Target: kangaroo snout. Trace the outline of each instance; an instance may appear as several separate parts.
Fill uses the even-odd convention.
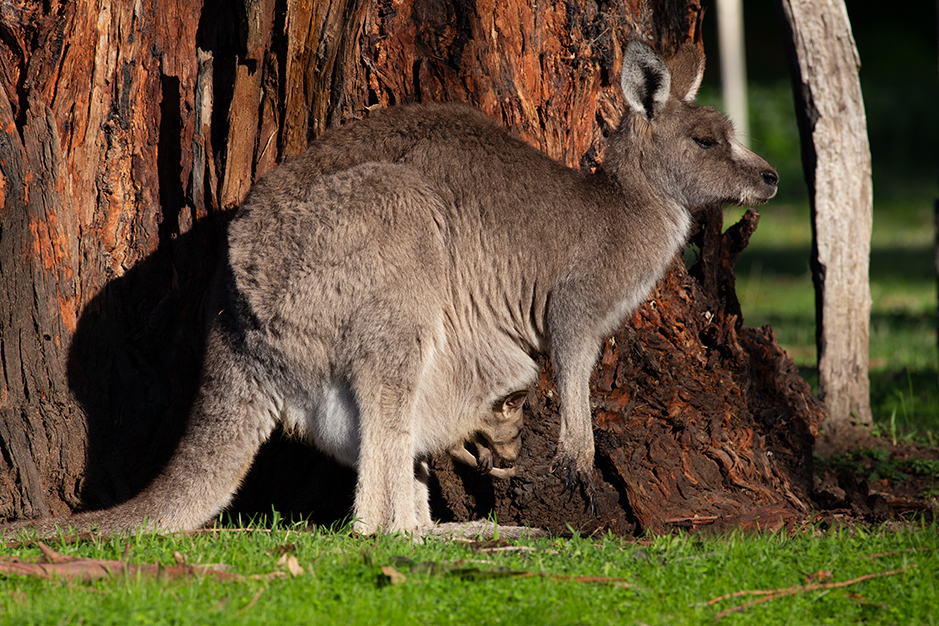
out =
[[[749,195],[745,195],[741,204],[749,206],[765,203],[774,197],[778,190],[778,173],[771,167],[768,166],[760,171],[760,177],[761,183],[758,189],[753,193]]]
[[[729,201],[744,206],[751,206],[765,203],[774,197],[778,190],[779,177],[777,171],[768,163],[758,155],[738,144],[738,150],[744,151],[738,157],[742,172],[746,172],[745,177],[751,182],[740,186],[740,197]]]

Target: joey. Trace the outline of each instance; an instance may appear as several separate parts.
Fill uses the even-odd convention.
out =
[[[474,444],[477,451],[476,458],[465,448],[466,440],[448,449],[448,453],[456,460],[468,466],[477,468],[480,473],[503,479],[512,478],[515,474],[515,467],[505,468],[494,467],[494,456],[510,463],[517,460],[521,447],[521,430],[524,420],[523,407],[528,395],[528,391],[520,391],[512,394],[496,405],[490,414],[486,414],[468,441]]]

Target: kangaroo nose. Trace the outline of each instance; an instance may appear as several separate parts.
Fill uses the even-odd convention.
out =
[[[765,170],[760,173],[764,183],[771,186],[775,187],[778,183],[778,174],[773,170]]]

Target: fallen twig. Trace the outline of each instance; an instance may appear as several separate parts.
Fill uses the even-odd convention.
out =
[[[715,622],[729,614],[742,611],[753,606],[778,598],[805,592],[843,588],[863,581],[902,573],[916,567],[916,563],[902,568],[883,572],[868,574],[846,581],[819,583],[813,583],[785,588],[766,590],[743,590],[722,595],[708,601],[707,605],[711,606],[724,600],[737,597],[759,595],[764,597],[723,610],[714,617]]]
[[[637,588],[639,587],[629,582],[629,579],[612,577],[584,576],[563,575],[540,572],[520,572],[515,575],[520,578],[535,577],[546,578],[553,581],[604,584],[608,584],[622,588]]]
[[[501,578],[543,578],[558,582],[565,582],[607,584],[623,588],[639,588],[625,578],[606,577],[596,576],[579,576],[515,570],[505,567],[486,568],[464,567],[467,561],[461,560],[455,565],[444,564],[433,562],[424,562],[416,563],[405,557],[398,557],[395,561],[398,566],[417,572],[428,573],[438,576],[458,576],[466,580]],[[384,565],[381,569],[383,575],[382,582],[391,582],[391,584],[400,584],[406,580],[404,576],[393,567]],[[488,564],[488,561],[474,561]]]
[[[244,580],[243,576],[222,571],[212,568],[179,563],[177,565],[165,566],[157,564],[136,564],[122,561],[73,557],[58,553],[40,541],[39,547],[43,554],[42,561],[23,561],[16,557],[8,559],[0,559],[0,574],[34,576],[44,578],[59,578],[67,580],[92,581],[124,574],[162,577],[173,579],[197,575],[211,576],[221,580]]]
[[[914,547],[910,548],[903,549],[880,553],[876,553],[868,555],[862,558],[870,559],[879,558],[892,555],[911,552],[920,551],[933,551],[935,548]]]
[[[48,537],[38,537],[22,540],[5,542],[4,546],[9,549],[16,549],[28,547],[45,542],[52,543],[56,545],[67,545],[84,541],[90,541],[105,538],[109,538],[113,535],[109,535],[93,532],[82,533]],[[209,527],[183,531],[177,531],[169,533],[157,533],[169,536],[179,535],[188,536],[196,536],[206,534],[239,533],[247,533],[251,532],[266,533],[279,532],[281,529],[259,528],[223,528]],[[288,537],[292,529],[287,529]]]
[[[511,545],[509,546],[481,547],[477,549],[477,552],[485,554],[494,553],[532,552],[542,551],[540,548],[529,546],[521,546]]]
[[[238,611],[238,616],[242,615],[246,612],[252,607],[253,607],[260,597],[265,591],[264,587],[258,588],[258,590],[249,602],[243,608]]]
[[[32,538],[20,541],[13,541],[5,542],[4,546],[9,549],[17,549],[30,547],[37,544],[44,545],[44,540],[57,545],[67,545],[80,542],[80,541],[93,540],[101,536],[91,533],[83,533],[81,534],[65,535],[42,538]]]

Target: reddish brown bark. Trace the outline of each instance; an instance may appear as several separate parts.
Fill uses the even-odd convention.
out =
[[[622,105],[615,85],[623,43],[630,37],[646,37],[666,52],[696,33],[697,2],[681,0],[612,3],[479,0],[475,3],[242,0],[238,1],[103,3],[14,0],[0,14],[0,470],[0,518],[60,514],[84,504],[99,507],[131,496],[157,472],[178,438],[199,374],[204,293],[216,262],[224,219],[255,180],[327,127],[367,115],[369,108],[422,100],[470,101],[535,145],[571,165],[589,167],[597,161],[604,134],[619,118]],[[659,527],[676,518],[739,512],[761,505],[797,507],[805,498],[809,429],[817,423],[817,407],[767,332],[743,328],[732,287],[732,255],[739,253],[710,218],[702,250],[705,269],[691,278],[678,263],[650,302],[608,343],[595,381],[596,429],[604,501],[598,523],[585,517],[578,493],[562,507],[547,497],[560,486],[548,471],[557,431],[550,376],[543,377],[532,413],[518,479],[496,486],[467,472],[458,475],[440,458],[435,507],[443,517],[486,514],[553,527],[603,525],[624,532],[636,526]],[[303,509],[326,521],[349,511],[352,474],[294,442],[279,442],[265,448],[240,498],[239,510]],[[778,415],[790,421],[790,442],[773,426]],[[668,459],[686,459],[681,467],[663,463]]]

